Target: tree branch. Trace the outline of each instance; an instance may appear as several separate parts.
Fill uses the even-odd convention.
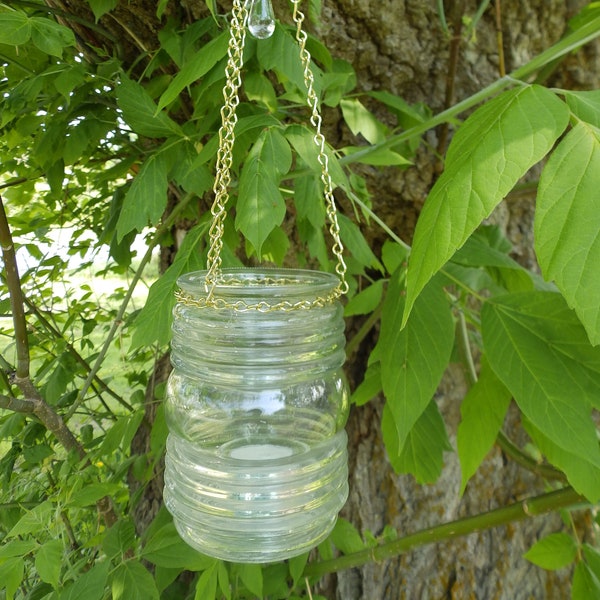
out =
[[[570,487],[544,494],[481,514],[431,527],[378,546],[329,560],[308,564],[302,576],[321,577],[327,574],[364,565],[371,562],[386,560],[405,553],[417,547],[449,540],[526,519],[569,507],[573,508],[581,504],[589,505],[588,501]]]
[[[25,400],[0,395],[0,407],[35,415],[67,451],[74,451],[81,460],[87,460],[87,455],[83,447],[68,427],[60,414],[45,401],[31,380],[29,371],[30,361],[23,295],[18,270],[14,245],[1,195],[0,197],[0,242],[4,261],[17,347],[17,365],[15,374],[9,378],[11,383],[15,384],[25,396]],[[97,510],[109,528],[117,519],[110,497],[106,496],[97,502]]]
[[[14,327],[17,355],[16,376],[21,379],[28,378],[30,362],[29,347],[23,297],[18,270],[14,245],[7,218],[2,197],[0,195],[0,241],[6,274],[6,280],[9,294]]]
[[[24,413],[34,413],[34,401],[26,399],[20,399],[3,395],[4,394],[0,394],[0,408],[10,410],[15,412]]]

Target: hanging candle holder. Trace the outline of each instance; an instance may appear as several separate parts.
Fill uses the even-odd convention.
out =
[[[174,368],[168,382],[166,412],[169,431],[166,456],[164,501],[183,540],[199,551],[224,560],[259,563],[281,560],[306,552],[327,538],[348,495],[347,473],[347,438],[344,428],[348,413],[348,390],[342,367],[345,359],[343,310],[338,298],[347,291],[346,270],[319,111],[302,22],[304,17],[294,0],[294,18],[315,138],[334,253],[337,260],[336,274],[300,269],[221,269],[221,251],[234,136],[244,41],[249,17],[249,0],[235,0],[233,9],[214,191],[207,269],[181,276],[174,311],[171,360]],[[251,10],[264,11],[265,0],[255,0]]]

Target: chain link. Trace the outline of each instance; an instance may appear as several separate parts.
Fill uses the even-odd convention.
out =
[[[347,292],[346,270],[331,176],[329,172],[329,160],[325,148],[325,139],[321,131],[322,120],[318,106],[318,99],[314,89],[314,76],[310,67],[311,57],[306,47],[307,35],[302,28],[305,16],[299,9],[299,0],[291,0],[293,5],[293,19],[296,26],[296,39],[299,46],[305,84],[307,89],[307,102],[311,112],[310,122],[317,132],[313,139],[317,148],[329,227],[333,242],[332,251],[337,260],[336,270],[340,283],[330,294],[312,300],[293,303],[282,301],[274,304],[264,301],[251,304],[241,301],[231,302],[215,296],[215,289],[221,278],[221,255],[228,197],[228,189],[231,179],[232,156],[235,139],[234,129],[237,122],[236,110],[239,103],[239,89],[241,85],[241,71],[243,64],[243,54],[249,9],[252,0],[234,0],[230,26],[230,37],[228,49],[228,59],[225,71],[226,83],[223,90],[224,104],[221,110],[222,123],[219,132],[219,146],[217,156],[215,182],[213,188],[215,198],[211,209],[212,221],[209,231],[209,248],[207,257],[206,298],[196,298],[182,291],[176,293],[177,300],[185,304],[200,307],[228,308],[239,311],[256,310],[263,312],[271,310],[294,310],[325,306]]]
[[[211,209],[212,221],[209,231],[210,242],[207,258],[207,265],[206,286],[209,300],[213,297],[215,286],[219,276],[222,261],[221,254],[223,243],[224,223],[226,215],[226,204],[228,200],[228,188],[231,178],[230,172],[232,163],[235,136],[234,129],[237,122],[236,110],[239,103],[238,91],[241,85],[241,70],[243,63],[243,54],[248,16],[248,7],[252,0],[234,0],[230,26],[230,38],[228,48],[228,59],[225,71],[226,83],[223,90],[224,104],[221,109],[221,118],[222,122],[219,132],[219,145],[216,166],[216,175],[213,189],[215,196]]]
[[[306,47],[307,35],[302,26],[305,17],[299,8],[300,0],[292,0],[293,6],[293,19],[296,26],[296,37],[300,50],[300,56],[304,71],[304,80],[307,90],[307,102],[312,111],[310,120],[317,133],[312,137],[318,150],[318,160],[322,169],[321,178],[324,188],[324,194],[326,205],[326,212],[330,225],[330,233],[334,241],[332,251],[337,259],[336,272],[341,280],[338,289],[338,294],[342,295],[348,292],[348,285],[345,277],[347,268],[343,256],[343,247],[340,236],[340,232],[335,201],[333,193],[333,185],[329,169],[329,159],[325,150],[325,138],[321,131],[322,119],[318,106],[318,99],[314,89],[314,76],[310,67],[311,56]]]

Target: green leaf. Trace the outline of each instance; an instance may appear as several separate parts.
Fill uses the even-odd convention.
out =
[[[239,564],[239,572],[241,580],[251,593],[259,597],[259,598],[263,596],[263,580],[262,567],[257,564]]]
[[[521,410],[540,431],[563,449],[600,466],[600,455],[595,427],[590,417],[591,407],[600,403],[600,348],[591,347],[582,326],[559,294],[548,292],[525,292],[502,296],[486,302],[482,311],[482,326],[484,347],[491,366],[498,377],[511,392]]]
[[[386,240],[383,245],[381,253],[382,261],[388,273],[393,273],[402,265],[406,266],[406,260],[408,256],[408,249],[396,242]]]
[[[346,157],[350,157],[351,161],[375,166],[406,166],[412,164],[412,162],[397,152],[386,148],[377,148],[365,155],[360,154],[366,148],[363,146],[348,146],[341,149]],[[352,161],[352,155],[357,153],[360,155],[356,161]]]
[[[443,452],[452,450],[447,435],[444,423],[436,403],[433,399],[421,415],[408,435],[402,451],[398,451],[398,440],[396,424],[388,404],[385,405],[382,420],[382,429],[384,441],[391,464],[397,473],[411,473],[419,484],[434,483],[440,475],[443,465]]]
[[[136,134],[154,138],[161,138],[175,136],[183,136],[183,132],[178,124],[168,117],[166,113],[160,111],[144,87],[128,78],[125,74],[121,74],[120,83],[117,89],[117,104],[123,114],[123,118]]]
[[[28,42],[31,36],[31,22],[27,15],[21,11],[4,12],[0,13],[0,44],[3,44],[19,46]]]
[[[374,311],[381,301],[384,285],[384,280],[377,280],[349,300],[344,309],[344,314],[346,317],[356,315],[368,314]]]
[[[600,344],[600,280],[597,275],[600,262],[600,198],[597,193],[600,188],[600,130],[580,122],[564,138],[548,160],[541,177],[538,192],[534,228],[536,252],[544,277],[549,280],[553,279],[569,305],[573,308],[583,324],[593,344]]]
[[[278,75],[281,81],[289,80],[301,91],[305,92],[304,75],[300,59],[299,48],[294,38],[284,27],[277,23],[273,35],[267,40],[263,41],[257,45],[257,57],[262,68],[267,71],[275,71]]]
[[[378,361],[369,365],[363,380],[357,388],[353,391],[351,398],[351,403],[360,406],[365,404],[380,394],[382,390],[381,373],[381,363]]]
[[[359,532],[354,525],[347,520],[339,517],[330,535],[330,539],[337,549],[341,551],[344,554],[350,554],[361,551],[365,548],[365,544]]]
[[[52,502],[48,500],[38,505],[25,513],[7,534],[6,538],[25,535],[33,533],[38,533],[47,529],[49,525],[53,520],[53,516],[55,508]]]
[[[424,115],[400,97],[392,94],[386,91],[372,91],[368,93],[368,95],[378,100],[387,106],[399,115],[403,115],[408,118],[411,123],[420,123],[424,122]]]
[[[71,585],[65,588],[60,595],[60,600],[81,600],[85,598],[85,600],[102,600],[105,596],[105,590],[108,578],[109,569],[111,565],[110,561],[98,562],[88,571],[78,573],[76,581]]]
[[[64,547],[61,540],[52,540],[43,544],[36,553],[35,558],[35,567],[42,581],[50,584],[56,589],[58,586],[62,563],[62,559]]]
[[[357,224],[341,213],[337,215],[340,231],[340,236],[345,246],[351,251],[352,255],[363,267],[376,269],[382,273],[384,269],[367,242]]]
[[[124,555],[134,545],[136,536],[135,527],[133,523],[130,519],[121,519],[114,524],[106,533],[102,542],[102,548],[106,555],[110,558],[116,557],[120,555]]]
[[[297,583],[303,573],[309,558],[309,552],[293,557],[288,560],[289,571],[295,585]]]
[[[466,266],[477,267],[481,266],[486,267],[498,267],[519,270],[526,270],[507,254],[513,249],[509,242],[504,238],[499,236],[501,235],[497,227],[482,226],[470,236],[462,247],[456,252],[452,258],[452,262]]]
[[[75,36],[72,30],[49,19],[42,17],[30,17],[31,29],[31,37],[32,41],[36,47],[47,54],[61,58],[65,47],[76,46]]]
[[[6,589],[6,600],[13,600],[15,594],[19,588],[24,574],[24,561],[18,557],[10,558],[0,564],[0,589]]]
[[[582,547],[585,559],[588,565],[596,577],[600,577],[600,552],[597,548],[592,546],[587,543],[583,543]]]
[[[194,600],[215,600],[217,591],[218,579],[218,568],[217,570],[218,561],[214,560],[212,565],[203,572],[198,579],[196,586]]]
[[[132,347],[137,348],[154,344],[164,345],[169,342],[171,335],[172,309],[175,303],[174,291],[176,287],[176,280],[183,273],[202,269],[204,265],[198,249],[199,242],[205,235],[208,227],[206,223],[200,223],[187,233],[173,263],[167,270],[151,287],[145,305],[134,321],[134,331],[132,341]]]
[[[120,564],[113,573],[111,587],[113,600],[159,600],[159,593],[153,578],[149,571],[139,562],[132,560],[127,560]]]
[[[270,112],[276,112],[278,107],[276,93],[270,81],[264,74],[251,71],[245,75],[244,82],[244,90],[248,99],[253,102],[262,103]]]
[[[577,544],[573,537],[565,533],[554,533],[543,538],[534,544],[524,555],[525,558],[534,564],[548,570],[556,570],[565,567],[573,562],[577,554]]]
[[[561,447],[535,427],[528,419],[524,418],[523,423],[525,429],[538,448],[550,463],[556,466],[566,475],[567,479],[574,489],[595,504],[600,498],[600,466],[594,463],[594,456],[591,460],[577,455]]]
[[[405,328],[401,328],[404,305],[404,297],[402,293],[402,271],[398,269],[392,277],[384,302],[381,320],[381,331],[378,346],[380,353],[382,383],[389,410],[396,424],[398,451],[402,451],[410,431],[430,403],[450,358],[454,342],[454,324],[449,305],[442,287],[435,280],[428,285],[418,300]]]
[[[372,145],[376,144],[385,140],[388,132],[387,127],[382,123],[357,99],[344,98],[340,102],[340,106],[345,121],[352,132],[356,136],[361,135]]]
[[[530,168],[547,154],[568,123],[569,110],[550,90],[534,85],[505,92],[473,113],[457,131],[448,150],[445,170],[430,192],[416,225],[407,278],[407,297],[404,318],[406,320],[417,297],[428,281],[465,242],[473,232]]]
[[[600,129],[600,90],[584,91],[561,90],[561,93],[565,94],[565,99],[569,108],[579,119]]]
[[[183,541],[177,532],[173,523],[169,522],[154,533],[145,545],[142,551],[142,558],[158,566],[168,568],[182,568],[191,571],[198,571],[205,570],[213,564],[214,559],[201,554],[192,548]]]
[[[236,227],[254,247],[258,256],[261,256],[262,245],[274,228],[280,225],[285,215],[286,209],[284,200],[279,190],[279,181],[282,175],[288,172],[292,159],[290,147],[281,133],[276,128],[269,128],[262,132],[249,154],[240,176],[238,201],[236,207]]]
[[[596,576],[585,562],[580,562],[576,565],[572,581],[571,596],[571,600],[588,600],[600,598],[600,579]]]
[[[302,125],[291,125],[285,128],[285,135],[294,149],[300,157],[308,166],[312,172],[320,175],[322,169],[318,159],[318,148],[314,140],[314,131],[307,127]],[[325,150],[328,157],[328,161],[330,175],[334,184],[345,190],[349,189],[348,181],[344,171],[340,165],[336,155],[328,145]]]
[[[158,104],[158,110],[161,110],[176,100],[182,90],[201,78],[216,65],[218,61],[225,57],[229,41],[229,31],[224,31],[223,33],[204,45],[181,69],[177,75],[172,81],[161,97]]]
[[[118,4],[118,0],[87,0],[97,21],[104,15],[113,10]]]
[[[0,548],[0,562],[6,558],[17,557],[23,558],[35,550],[38,546],[34,540],[30,539],[26,540],[12,540],[9,542],[3,542],[3,544]]]
[[[473,385],[461,403],[461,413],[462,419],[457,432],[457,446],[462,472],[461,495],[464,491],[467,483],[492,447],[498,434],[511,401],[511,394],[497,377],[483,356],[478,381]]]
[[[78,490],[71,498],[68,504],[75,507],[83,507],[92,505],[104,497],[113,495],[121,489],[118,483],[103,482],[101,483],[94,483],[85,485],[82,489]]]
[[[232,589],[229,578],[229,572],[224,562],[219,560],[218,565],[218,586],[226,600],[232,600],[231,587]]]
[[[167,158],[163,152],[155,152],[148,158],[133,181],[124,199],[122,208],[116,227],[117,238],[119,242],[129,233],[134,230],[139,232],[149,225],[156,225],[160,219],[166,207],[168,182],[167,175]]]
[[[326,220],[326,213],[324,201],[323,187],[318,173],[312,173],[308,175],[298,177],[295,182],[294,203],[296,207],[298,219],[308,221],[314,229],[320,230],[324,227]]]

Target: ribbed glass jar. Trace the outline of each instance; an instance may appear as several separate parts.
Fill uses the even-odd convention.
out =
[[[316,298],[328,297],[339,283],[332,274],[303,270],[267,270],[240,269],[224,271],[214,293],[222,308],[200,306],[206,296],[204,271],[184,275],[178,282],[187,299],[175,305],[171,359],[174,369],[168,381],[166,416],[170,433],[167,442],[164,500],[183,539],[201,552],[222,559],[239,562],[270,562],[301,554],[321,542],[329,534],[348,495],[347,474],[347,439],[344,427],[348,412],[348,390],[342,370],[345,341],[342,308],[339,302],[313,303]],[[276,307],[269,310],[263,302]]]

